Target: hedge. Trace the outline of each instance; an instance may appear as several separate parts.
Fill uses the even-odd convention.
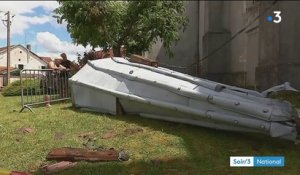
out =
[[[3,88],[2,93],[3,96],[20,96],[21,94],[21,84],[20,80],[18,80],[11,83],[7,86]],[[40,86],[40,82],[39,81],[29,80],[23,80],[23,85],[26,85],[27,88],[24,88],[24,93],[26,93],[28,89],[28,93],[33,94],[31,95],[37,94],[41,92]]]

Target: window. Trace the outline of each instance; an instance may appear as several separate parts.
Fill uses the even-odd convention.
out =
[[[23,70],[24,69],[24,65],[23,64],[19,64],[18,67],[18,69]]]
[[[21,61],[21,59],[17,59],[20,61]]]
[[[19,52],[22,53],[22,51]]]
[[[46,69],[46,66],[41,66],[41,69]]]

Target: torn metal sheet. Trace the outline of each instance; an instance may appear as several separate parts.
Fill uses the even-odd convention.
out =
[[[131,63],[126,58],[112,58],[90,61],[76,74],[69,81],[71,86],[72,96],[72,103],[77,107],[88,110],[97,111],[102,113],[117,114],[124,112],[130,114],[136,114],[144,117],[170,121],[184,123],[217,129],[241,132],[253,132],[266,134],[275,137],[296,141],[298,133],[297,128],[299,128],[299,112],[289,102],[267,98],[268,92],[287,89],[291,91],[291,87],[287,83],[272,89],[263,93],[227,85],[195,77],[164,68],[160,67],[153,67],[136,63]]]

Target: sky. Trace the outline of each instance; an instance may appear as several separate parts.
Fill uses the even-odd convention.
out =
[[[53,18],[53,10],[58,7],[59,7],[59,3],[55,1],[0,1],[0,47],[6,47],[6,41],[7,37],[6,28],[2,22],[6,17],[5,13],[9,10],[13,17],[11,27],[11,45],[15,45],[20,44],[24,46],[27,44],[30,44],[33,52],[40,56],[58,57],[63,52],[67,54],[70,60],[77,60],[77,53],[81,54],[85,51],[91,50],[90,45],[86,48],[81,45],[74,44],[68,32],[66,27],[66,23],[58,24],[55,18]]]

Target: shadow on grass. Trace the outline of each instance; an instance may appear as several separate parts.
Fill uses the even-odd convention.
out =
[[[107,115],[102,117],[107,117],[113,120],[119,120],[129,124],[133,123],[142,127],[146,127],[182,138],[185,150],[188,152],[188,156],[180,158],[172,158],[164,160],[159,159],[157,160],[132,160],[128,162],[92,163],[81,163],[76,167],[65,171],[59,174],[109,174],[195,174],[269,174],[298,174],[297,162],[300,155],[300,148],[292,142],[284,140],[272,138],[266,135],[243,133],[237,133],[211,129],[188,125],[157,120],[144,118],[135,115],[115,116]],[[268,168],[262,168],[256,169],[252,168],[229,168],[229,156],[256,156],[267,156],[284,155],[286,159],[286,167],[280,169]],[[71,110],[80,113],[89,113],[91,117],[99,117],[100,114],[96,112],[83,111],[72,107],[67,107],[62,110]]]
[[[254,143],[261,146],[265,144],[271,144],[273,149],[280,148],[285,148],[290,146],[294,147],[295,145],[293,142],[281,139],[276,138],[272,138],[266,135],[251,133],[245,133],[241,132],[241,133],[219,130],[184,124],[146,118],[136,115],[132,115],[116,116],[108,114],[105,114],[105,116],[113,120],[119,120],[128,123],[134,123],[142,127],[149,127],[155,130],[162,131],[168,134],[176,135],[185,138],[191,137],[197,133],[205,133],[208,137],[215,138],[214,140],[217,142],[223,142],[223,140],[218,140],[225,138],[230,140],[228,141],[239,142]],[[77,113],[85,113],[92,114],[91,117],[97,117],[104,114],[100,113],[91,111],[80,110],[71,106],[63,108],[65,110],[71,110]]]

